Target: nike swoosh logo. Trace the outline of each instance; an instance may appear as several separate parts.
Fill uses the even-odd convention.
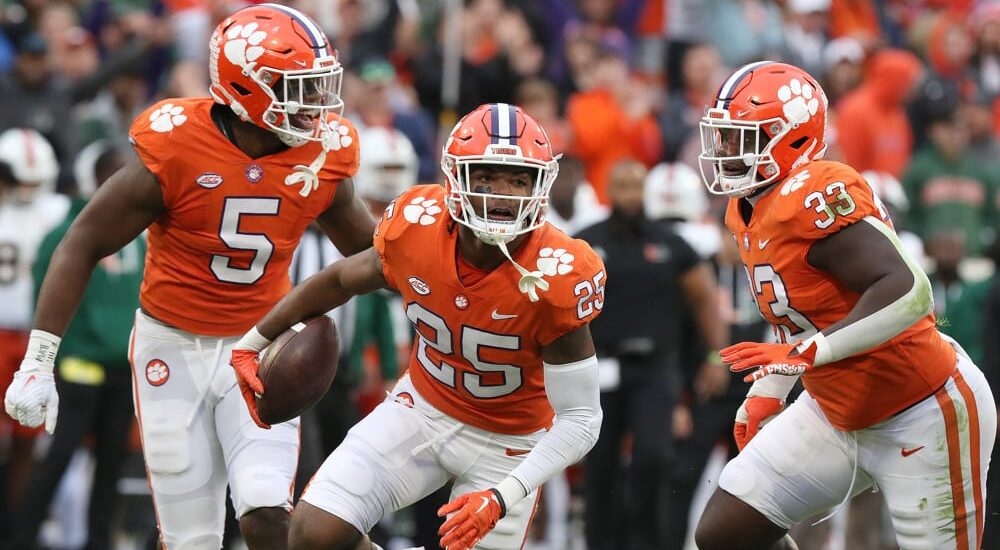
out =
[[[515,314],[500,314],[497,309],[494,309],[491,314],[493,320],[504,320],[516,318],[519,315]]]
[[[25,382],[23,387],[27,387],[30,384],[36,380],[36,376],[33,374],[28,377],[28,378]]]
[[[482,499],[482,503],[478,510],[477,509],[476,514],[480,513],[481,512],[486,509],[489,504],[489,500],[485,497],[479,497]]]
[[[763,250],[767,245],[770,241],[772,239],[760,240],[759,238],[758,242],[758,246],[760,250]]]
[[[297,60],[293,60],[295,63],[302,67],[306,67],[308,65],[303,61]]]
[[[519,456],[527,454],[531,451],[527,450],[524,450],[507,448],[505,451],[506,456]]]
[[[912,449],[901,449],[901,454],[904,458],[909,456],[919,451],[924,448],[924,446],[920,446]]]

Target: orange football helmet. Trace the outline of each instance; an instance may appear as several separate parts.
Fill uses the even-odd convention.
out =
[[[490,244],[506,243],[518,235],[532,231],[543,224],[550,188],[558,173],[558,156],[553,154],[550,142],[543,128],[519,107],[503,103],[481,105],[461,119],[452,130],[443,148],[441,165],[447,179],[447,203],[449,211],[455,221],[471,229],[478,238]],[[522,167],[530,169],[534,173],[532,189],[527,196],[519,197],[474,191],[470,183],[470,170],[472,166],[485,164]],[[515,201],[518,206],[511,216],[490,216],[486,201]],[[479,215],[473,207],[473,201],[481,201],[483,216]]]
[[[806,162],[823,158],[826,150],[825,137],[828,101],[824,92],[816,80],[800,68],[783,63],[764,61],[746,65],[732,73],[720,88],[700,123],[702,152],[699,156],[702,178],[711,193],[739,197],[747,196],[755,190],[781,180],[793,169]]]
[[[309,141],[321,141],[337,120],[329,113],[341,114],[343,109],[340,91],[343,70],[326,36],[314,21],[297,10],[282,5],[264,3],[236,11],[217,26],[210,40],[210,91],[216,102],[227,105],[242,119],[274,132],[289,146],[299,146]]]

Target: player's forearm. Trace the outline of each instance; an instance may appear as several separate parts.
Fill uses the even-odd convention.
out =
[[[353,296],[370,292],[384,287],[386,283],[382,274],[380,260],[374,249],[370,248],[363,252],[329,265],[296,287],[257,323],[256,328],[263,337],[272,340],[293,325],[306,319],[323,314],[344,304]]]
[[[341,280],[343,268],[342,262],[337,262],[320,271],[295,288],[278,302],[256,325],[258,332],[265,338],[272,341],[279,335],[290,327],[303,320],[323,314],[344,304],[353,294],[345,288]]]
[[[839,360],[878,346],[897,336],[933,310],[933,296],[930,283],[922,269],[911,259],[901,251],[901,245],[895,235],[889,230],[873,223],[894,242],[910,271],[884,276],[869,287],[863,294],[847,316],[806,341],[816,343],[817,353],[814,365],[818,366]]]
[[[88,285],[93,271],[101,257],[75,241],[70,233],[56,249],[54,253],[40,289],[33,322],[33,328],[45,331],[58,336],[63,336],[77,308]]]
[[[546,391],[556,415],[553,425],[523,460],[497,488],[509,509],[552,477],[585,456],[596,442],[599,436],[602,417],[596,356],[565,365],[544,365]]]

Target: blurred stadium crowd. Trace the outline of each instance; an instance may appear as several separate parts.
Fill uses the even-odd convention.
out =
[[[775,59],[797,64],[821,80],[831,101],[827,158],[846,162],[864,174],[890,209],[896,228],[931,276],[940,328],[960,342],[1000,390],[1000,279],[994,277],[1000,204],[1000,1],[982,0],[307,0],[286,3],[312,15],[330,36],[346,69],[342,92],[348,118],[358,126],[362,143],[358,188],[376,212],[408,185],[439,180],[440,143],[458,117],[485,102],[516,102],[544,127],[563,158],[549,207],[549,220],[571,234],[609,218],[621,231],[641,231],[640,219],[667,227],[715,269],[719,292],[718,315],[728,324],[731,342],[770,338],[755,308],[729,235],[719,224],[724,201],[708,195],[699,177],[699,117],[729,70],[754,60]],[[131,153],[126,132],[134,116],[161,98],[208,95],[208,36],[219,20],[245,3],[235,0],[2,0],[0,13],[0,389],[5,388],[20,361],[30,320],[33,279],[39,281],[58,238],[89,195]],[[730,452],[732,416],[746,389],[742,381],[704,373],[698,326],[681,290],[648,297],[667,326],[650,349],[622,351],[630,335],[606,322],[593,328],[606,363],[603,442],[584,463],[548,485],[529,548],[692,548],[686,518],[698,516],[699,496]],[[24,432],[5,416],[0,431],[0,544],[18,548],[146,548],[156,537],[132,416],[125,345],[140,278],[142,246],[105,262],[106,292],[129,300],[101,302],[80,323],[119,340],[103,347],[106,359],[62,357],[59,382],[82,390],[64,398],[62,420],[81,414],[81,439],[64,448],[52,447],[47,435]],[[378,403],[407,360],[411,332],[389,294],[374,294],[335,312],[345,345],[339,375],[329,395],[304,421],[300,475],[305,481],[358,417]],[[829,522],[794,533],[802,549],[894,549],[876,494],[861,496]],[[396,513],[372,536],[390,548],[416,542],[435,548],[435,505]],[[339,256],[317,231],[305,237],[292,270],[297,282]],[[985,548],[1000,548],[1000,481],[991,474]],[[663,398],[629,409],[632,392],[650,380],[662,381]],[[609,285],[609,299],[624,316],[645,306],[620,299]],[[661,249],[647,249],[644,261],[654,264]],[[633,476],[639,476],[645,493],[637,497]],[[639,433],[663,436],[653,446]]]

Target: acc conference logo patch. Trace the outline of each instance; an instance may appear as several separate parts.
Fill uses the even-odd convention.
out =
[[[207,189],[212,189],[220,186],[223,182],[223,177],[219,174],[212,172],[207,172],[200,175],[196,178],[196,183],[200,186]]]
[[[410,285],[417,294],[422,295],[428,295],[431,291],[428,285],[424,281],[417,277],[411,275],[407,280]]]
[[[150,385],[156,387],[161,386],[166,383],[170,375],[169,366],[163,361],[158,359],[154,359],[148,362],[145,370],[146,378]]]

